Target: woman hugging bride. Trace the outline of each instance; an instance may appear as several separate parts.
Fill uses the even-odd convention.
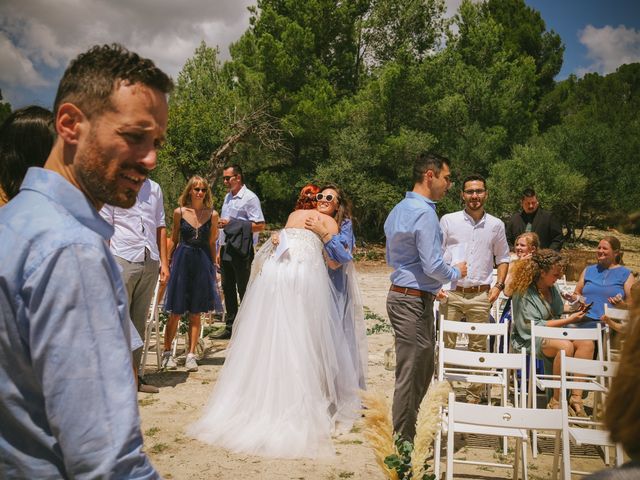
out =
[[[233,451],[280,458],[330,456],[334,454],[331,436],[350,429],[360,407],[358,392],[358,375],[341,327],[342,319],[336,303],[323,252],[323,243],[317,234],[305,228],[305,222],[311,219],[320,231],[337,234],[338,226],[333,217],[338,209],[340,200],[337,189],[325,189],[322,193],[323,204],[320,210],[296,210],[290,214],[277,247],[271,239],[257,253],[252,269],[252,277],[236,319],[225,362],[202,418],[189,428],[189,434],[205,442],[218,445]]]

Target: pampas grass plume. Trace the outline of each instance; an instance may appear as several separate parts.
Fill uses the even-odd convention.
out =
[[[393,437],[393,429],[390,417],[390,411],[388,403],[383,394],[374,392],[362,391],[361,394],[362,401],[365,408],[362,412],[364,416],[364,424],[363,435],[373,449],[376,461],[389,480],[398,480],[398,476],[396,471],[388,468],[384,461],[387,456],[396,453]]]
[[[414,439],[414,448],[411,455],[411,462],[413,474],[412,478],[418,480],[422,479],[425,473],[424,468],[427,457],[433,443],[434,438],[438,430],[438,425],[441,419],[440,413],[442,406],[446,404],[448,400],[448,396],[451,388],[447,381],[432,383],[426,395],[423,399],[420,406],[416,423],[416,433]]]

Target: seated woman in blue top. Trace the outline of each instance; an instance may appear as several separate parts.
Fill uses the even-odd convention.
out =
[[[521,260],[515,264],[512,279],[513,296],[512,301],[512,312],[514,320],[514,328],[511,337],[511,343],[514,350],[519,351],[524,347],[529,353],[533,347],[540,358],[546,357],[553,362],[553,374],[560,375],[560,353],[563,349],[567,356],[586,359],[593,359],[594,343],[589,340],[577,341],[536,338],[536,345],[531,345],[531,324],[550,327],[564,327],[570,324],[581,322],[585,315],[585,311],[581,309],[565,318],[560,318],[564,311],[564,303],[555,282],[563,276],[563,258],[558,252],[548,249],[542,249],[532,254],[530,258]],[[573,416],[586,416],[583,406],[581,390],[573,390],[569,401]],[[555,409],[560,408],[559,397],[559,389],[554,389],[553,396],[547,407]]]
[[[328,184],[320,188],[310,183],[301,190],[295,209],[316,209],[322,213],[330,212],[332,203],[337,204],[337,208],[333,216],[339,227],[338,234],[332,234],[324,230],[324,225],[315,218],[306,219],[305,227],[318,235],[324,245],[324,252],[329,269],[328,273],[333,285],[332,292],[342,323],[339,327],[343,332],[350,350],[350,356],[358,374],[358,387],[362,389],[366,388],[367,352],[366,329],[364,321],[363,307],[356,276],[352,255],[355,244],[350,200],[336,184]],[[278,244],[278,234],[272,236],[273,244]]]
[[[630,296],[631,287],[634,282],[634,278],[629,269],[623,266],[620,241],[616,237],[606,236],[600,240],[597,251],[597,264],[586,267],[582,273],[575,289],[575,294],[582,295],[586,304],[593,303],[584,322],[579,326],[593,328],[604,315],[604,305],[614,306],[621,303]]]

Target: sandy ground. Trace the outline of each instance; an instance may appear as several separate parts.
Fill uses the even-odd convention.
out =
[[[224,361],[226,341],[213,341],[206,339],[206,351],[198,372],[187,374],[181,365],[176,372],[156,372],[155,355],[151,355],[146,377],[149,382],[161,387],[160,394],[138,394],[146,450],[159,472],[167,479],[384,479],[375,461],[372,452],[366,443],[357,424],[351,432],[334,439],[336,454],[334,458],[323,460],[291,460],[271,459],[231,453],[219,447],[211,446],[185,436],[185,426],[197,419],[209,397]],[[386,266],[374,263],[360,262],[357,266],[364,304],[372,313],[367,322],[371,326],[387,318],[385,306],[386,294],[389,287],[389,270]],[[393,391],[393,372],[384,369],[384,351],[394,343],[391,333],[381,332],[369,336],[368,389],[382,392],[390,399]],[[494,461],[501,455],[496,443],[482,439],[468,439],[460,444],[455,458],[479,459]],[[456,466],[461,478],[510,478],[511,471],[486,467]],[[552,455],[544,454],[535,459],[529,457],[529,479],[549,479]],[[589,470],[596,470],[604,467],[601,459],[582,455],[572,460],[574,467]]]

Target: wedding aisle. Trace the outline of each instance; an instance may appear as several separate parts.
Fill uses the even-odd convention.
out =
[[[206,352],[198,372],[187,374],[181,366],[174,372],[155,373],[155,368],[147,369],[147,377],[154,384],[160,386],[160,394],[139,394],[139,402],[146,449],[159,472],[167,479],[266,479],[326,480],[337,479],[354,479],[371,480],[384,479],[364,438],[358,424],[349,432],[334,439],[336,455],[333,459],[313,460],[306,459],[294,460],[270,459],[230,453],[221,448],[213,447],[186,436],[185,427],[197,419],[209,396],[223,362],[227,341],[205,339]],[[368,310],[367,327],[375,331],[369,336],[368,389],[385,393],[390,402],[393,391],[394,373],[384,368],[384,351],[393,344],[393,336],[384,325],[388,322],[385,304],[390,270],[384,264],[359,262],[357,266],[363,302]],[[458,454],[493,461],[499,453],[481,442],[468,441]],[[530,459],[529,479],[548,479],[552,460],[551,455],[539,455],[536,460]],[[502,469],[479,470],[470,465],[466,478],[509,478],[510,471]],[[572,459],[578,469],[601,469],[601,460],[586,457]]]

